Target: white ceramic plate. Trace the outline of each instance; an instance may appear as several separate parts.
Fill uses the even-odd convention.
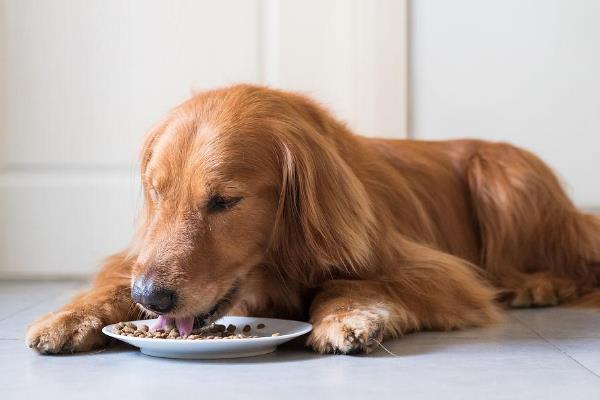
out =
[[[232,358],[256,356],[273,352],[277,346],[311,331],[313,325],[303,322],[279,319],[244,317],[231,317],[220,318],[216,323],[225,325],[233,324],[240,328],[247,324],[252,326],[252,335],[259,335],[259,338],[216,340],[187,340],[165,339],[141,338],[129,336],[123,336],[115,333],[112,325],[105,326],[102,330],[104,334],[140,348],[143,354],[159,357],[193,359],[209,359]],[[139,320],[130,322],[137,324],[145,324],[152,327],[155,320]],[[255,328],[258,323],[263,323],[266,327],[260,330]],[[279,333],[279,336],[270,336],[274,333]]]

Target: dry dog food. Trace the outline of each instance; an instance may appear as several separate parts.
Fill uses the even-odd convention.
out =
[[[165,329],[151,329],[145,324],[136,325],[131,322],[120,322],[114,325],[114,332],[120,335],[146,338],[163,339],[192,340],[240,339],[257,338],[261,336],[251,335],[252,327],[246,324],[239,333],[236,333],[237,329],[236,325],[230,324],[227,326],[220,324],[214,324],[198,329],[194,329],[190,335],[181,336],[177,328]],[[257,329],[262,329],[266,326],[261,323],[256,326]],[[270,336],[279,336],[279,333],[274,333]]]

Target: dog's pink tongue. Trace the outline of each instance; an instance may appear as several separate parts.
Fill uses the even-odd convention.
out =
[[[155,330],[159,329],[163,329],[163,330],[172,328],[175,324],[175,319],[170,317],[165,317],[161,315],[160,315],[155,323],[151,328]]]
[[[194,317],[184,317],[182,318],[176,318],[175,321],[176,326],[181,336],[182,335],[183,336],[191,334],[193,327],[194,321]]]
[[[179,334],[183,336],[191,334],[193,327],[194,321],[194,317],[185,317],[179,318],[165,317],[161,315],[152,327],[153,330],[161,329],[166,330],[173,328],[173,326],[176,326],[179,332]]]

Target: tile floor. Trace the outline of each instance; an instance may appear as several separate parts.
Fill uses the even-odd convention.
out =
[[[188,361],[161,359],[144,356],[134,348],[119,346],[91,354],[60,356],[40,356],[25,347],[23,340],[25,327],[34,317],[56,308],[83,286],[77,282],[0,282],[0,399],[88,399],[125,398],[129,399],[160,398],[192,399],[201,398],[228,399],[329,399],[346,398],[475,399],[600,399],[600,312],[563,309],[518,310],[510,312],[505,323],[493,328],[447,333],[423,333],[384,343],[395,357],[382,350],[367,356],[319,356],[297,344],[285,345],[270,355],[244,359],[217,361]]]

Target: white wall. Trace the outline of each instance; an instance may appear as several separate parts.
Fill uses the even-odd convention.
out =
[[[563,178],[579,206],[600,207],[600,1],[594,0],[452,0],[415,0],[410,3],[411,132],[416,138],[439,139],[467,136],[512,142],[535,151],[553,166]]]
[[[192,89],[225,84],[241,80],[256,81],[258,73],[257,13],[254,2],[243,1],[214,2],[209,8],[198,2],[121,1],[29,0],[1,0],[0,5],[0,46],[2,90],[0,98],[0,276],[80,275],[93,271],[102,258],[125,247],[130,240],[140,199],[136,168],[138,149],[145,131],[170,108],[190,94]],[[223,29],[223,15],[227,15],[227,24],[237,29]],[[219,32],[219,41],[214,40],[213,32]]]
[[[270,0],[174,0],[170,1],[148,0],[0,0],[0,276],[47,276],[88,274],[95,270],[101,258],[128,245],[140,200],[136,166],[141,137],[167,110],[198,90],[238,82],[257,82],[307,92],[323,102],[355,128],[365,133],[404,136],[406,129],[406,49],[405,1],[333,0],[284,1]]]
[[[323,102],[361,134],[401,137],[405,134],[408,114],[411,134],[418,138],[438,139],[467,136],[510,141],[536,151],[562,174],[580,205],[600,207],[600,156],[600,1],[590,0],[413,0],[410,9],[410,100],[406,100],[406,0],[229,0],[223,3],[211,0],[48,0],[0,0],[0,276],[78,275],[93,272],[102,257],[128,245],[140,201],[136,171],[137,153],[143,133],[170,107],[187,97],[192,91],[241,81],[263,83],[307,92]]]

